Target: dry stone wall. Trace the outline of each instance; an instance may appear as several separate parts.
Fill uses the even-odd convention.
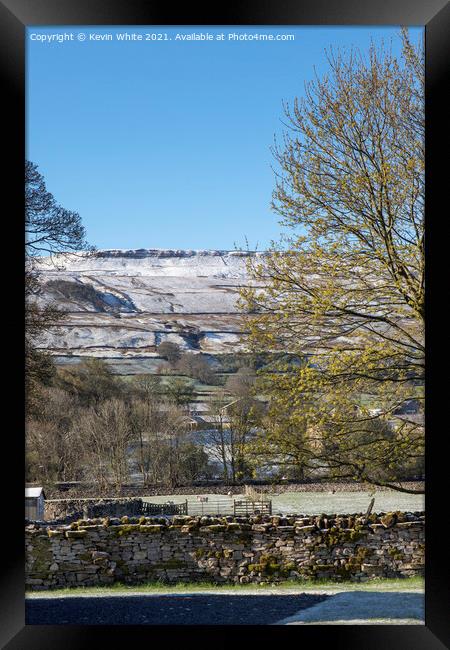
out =
[[[119,582],[136,584],[144,582],[210,581],[217,583],[274,583],[286,580],[324,578],[334,580],[364,581],[377,577],[401,577],[424,574],[424,513],[396,513],[372,514],[367,522],[364,515],[345,515],[313,517],[299,516],[202,517],[176,516],[172,518],[135,518],[82,520],[66,525],[35,523],[26,526],[26,585],[28,589],[40,590],[64,587],[99,585]]]
[[[44,518],[48,521],[59,520],[64,520],[86,519],[100,517],[119,517],[127,515],[138,516],[142,513],[142,498],[104,499],[81,499],[71,498],[69,499],[45,500]]]
[[[244,485],[235,485],[225,484],[221,481],[203,481],[178,487],[150,486],[140,486],[130,485],[121,487],[120,494],[117,498],[134,497],[168,496],[194,494],[202,495],[209,494],[226,494],[230,492],[234,495],[241,495],[244,491]],[[293,492],[346,492],[371,492],[366,484],[355,482],[304,482],[300,483],[286,482],[276,484],[255,480],[246,480],[246,484],[254,486],[258,492],[267,494]],[[100,499],[98,487],[91,484],[81,483],[75,486],[71,484],[59,484],[60,487],[49,486],[44,488],[47,497],[53,499],[70,498],[75,500],[79,497],[89,497],[93,499]],[[423,481],[411,481],[398,483],[404,488],[419,491],[424,489],[425,485]],[[385,492],[391,489],[377,485],[377,492]]]

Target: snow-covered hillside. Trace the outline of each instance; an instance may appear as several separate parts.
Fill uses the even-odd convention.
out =
[[[234,351],[240,348],[240,337],[242,330],[241,316],[236,305],[238,287],[247,284],[246,262],[249,256],[260,256],[265,254],[236,251],[144,249],[134,250],[98,250],[95,254],[82,253],[54,258],[41,258],[38,265],[43,289],[41,303],[55,302],[68,313],[62,325],[42,337],[38,345],[49,350],[56,355],[99,356],[108,358],[156,357],[156,346],[164,340],[176,342],[185,349],[214,353]]]

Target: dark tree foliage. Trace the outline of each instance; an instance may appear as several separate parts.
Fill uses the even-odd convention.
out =
[[[30,257],[45,254],[63,253],[68,251],[87,250],[92,249],[85,240],[85,230],[79,214],[68,210],[59,205],[52,194],[47,191],[44,179],[38,170],[38,166],[34,162],[26,161],[25,168],[25,220],[26,242],[26,255]]]
[[[171,378],[163,385],[163,393],[168,401],[181,406],[186,406],[194,400],[195,394],[194,386],[192,381],[181,378],[175,378]]]
[[[169,341],[164,341],[157,347],[157,351],[160,356],[165,359],[171,363],[176,363],[181,357],[181,350],[178,344]]]
[[[60,368],[57,373],[56,385],[71,395],[77,398],[82,406],[95,406],[104,400],[116,398],[126,398],[126,392],[124,383],[112,373],[107,363],[100,359],[92,358],[72,367]]]
[[[177,364],[177,368],[179,372],[184,374],[205,384],[212,384],[216,381],[214,372],[209,364],[201,354],[196,354],[188,352],[188,353],[183,354]]]
[[[27,408],[28,413],[34,413],[39,410],[39,384],[49,385],[55,372],[51,357],[46,353],[38,349],[37,344],[40,334],[59,323],[64,316],[64,312],[53,305],[39,305],[40,284],[35,262],[36,256],[80,250],[93,250],[85,240],[85,231],[79,214],[66,210],[57,203],[51,193],[47,191],[44,179],[35,163],[26,160],[25,167],[25,235],[25,372]]]

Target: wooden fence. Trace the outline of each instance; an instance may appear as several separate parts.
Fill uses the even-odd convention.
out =
[[[237,516],[240,516],[252,514],[272,514],[272,501],[270,500],[259,501],[241,500],[234,500],[233,503],[234,508],[232,513]]]

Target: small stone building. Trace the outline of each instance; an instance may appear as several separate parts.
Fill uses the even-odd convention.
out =
[[[31,520],[44,520],[44,507],[45,495],[42,487],[25,487],[25,518]]]

